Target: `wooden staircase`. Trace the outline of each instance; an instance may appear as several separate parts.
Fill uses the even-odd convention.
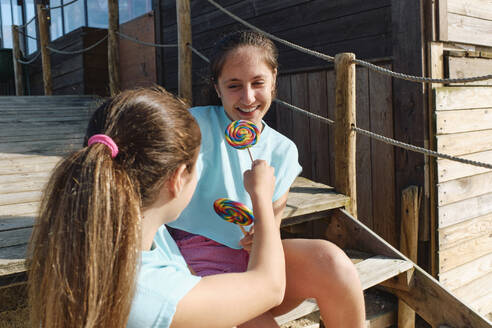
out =
[[[88,120],[96,106],[97,98],[89,96],[37,96],[33,97],[0,97],[0,288],[25,281],[25,264],[26,248],[39,204],[41,193],[52,169],[63,155],[81,147]],[[334,242],[347,251],[355,264],[364,289],[383,283],[395,294],[409,305],[428,322],[437,327],[442,324],[447,324],[451,327],[490,327],[486,320],[460,302],[431,277],[354,218],[343,209],[348,204],[349,198],[338,193],[331,187],[299,177],[292,186],[282,222],[283,230],[313,221],[322,222],[326,228],[321,237]],[[315,300],[307,300],[297,308],[276,319],[281,324],[317,310]]]
[[[25,279],[25,266],[24,261],[27,243],[31,232],[43,187],[49,177],[51,170],[63,155],[81,147],[83,138],[89,117],[95,108],[97,98],[90,96],[31,96],[21,97],[0,97],[0,286],[9,284]]]

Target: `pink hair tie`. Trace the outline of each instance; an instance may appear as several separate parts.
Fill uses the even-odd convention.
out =
[[[108,136],[103,134],[96,134],[89,138],[88,142],[88,146],[90,146],[95,143],[101,143],[105,145],[110,148],[111,152],[111,157],[114,158],[117,156],[118,152],[118,147],[114,141]]]

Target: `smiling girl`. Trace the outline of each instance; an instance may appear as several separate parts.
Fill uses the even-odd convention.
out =
[[[225,142],[224,131],[230,122],[236,120],[248,120],[256,124],[262,133],[256,145],[250,148],[253,158],[261,158],[275,168],[276,182],[272,201],[277,227],[279,227],[283,209],[286,205],[289,188],[301,170],[298,160],[297,148],[293,142],[267,125],[263,120],[275,96],[277,69],[277,51],[272,41],[257,32],[241,31],[227,36],[218,42],[211,57],[210,69],[213,88],[217,101],[214,105],[192,108],[191,112],[199,124],[202,135],[202,146],[197,163],[198,182],[197,191],[189,204],[177,221],[170,223],[170,231],[189,266],[200,276],[207,276],[229,272],[242,272],[246,270],[252,241],[256,232],[251,231],[245,238],[238,227],[224,221],[214,213],[212,205],[215,199],[225,197],[251,205],[249,196],[242,187],[241,172],[247,169],[250,162],[247,152],[232,148]],[[287,283],[285,296],[281,304],[260,316],[241,325],[241,327],[278,327],[273,317],[285,313],[307,298],[316,298],[326,327],[364,327],[365,315],[363,293],[357,273],[349,258],[336,245],[324,240],[289,239],[282,241],[285,257]]]

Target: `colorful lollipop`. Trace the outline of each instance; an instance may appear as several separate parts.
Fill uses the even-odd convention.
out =
[[[225,220],[232,223],[239,225],[242,231],[246,236],[246,232],[242,226],[246,226],[253,223],[254,217],[252,211],[245,205],[239,202],[233,201],[229,199],[225,198],[218,198],[214,203],[214,209],[219,216]]]
[[[225,132],[225,136],[228,143],[233,147],[239,149],[248,149],[249,154],[252,161],[253,159],[250,151],[248,148],[256,144],[259,138],[260,134],[258,128],[254,124],[249,121],[245,120],[238,120],[230,123],[227,127]]]

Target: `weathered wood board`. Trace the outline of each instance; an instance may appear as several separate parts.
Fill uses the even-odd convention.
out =
[[[439,2],[440,41],[447,41],[488,46],[492,46],[492,35],[490,32],[492,29],[492,3],[487,0],[445,0]]]
[[[486,168],[463,164],[449,160],[439,159],[436,163],[437,182],[436,187],[438,254],[439,278],[443,284],[455,292],[456,296],[483,314],[492,312],[492,303],[488,298],[492,288],[492,206],[492,170]],[[486,163],[492,163],[492,87],[477,86],[473,87],[457,87],[434,88],[435,129],[437,150],[448,154]],[[452,0],[454,10],[460,6]],[[477,8],[472,6],[469,11],[473,12]]]
[[[461,78],[481,76],[488,74],[492,72],[492,59],[486,58],[455,57],[447,56],[447,72],[446,76],[450,78]],[[492,85],[492,80],[486,80],[480,81],[465,83],[468,85]]]

